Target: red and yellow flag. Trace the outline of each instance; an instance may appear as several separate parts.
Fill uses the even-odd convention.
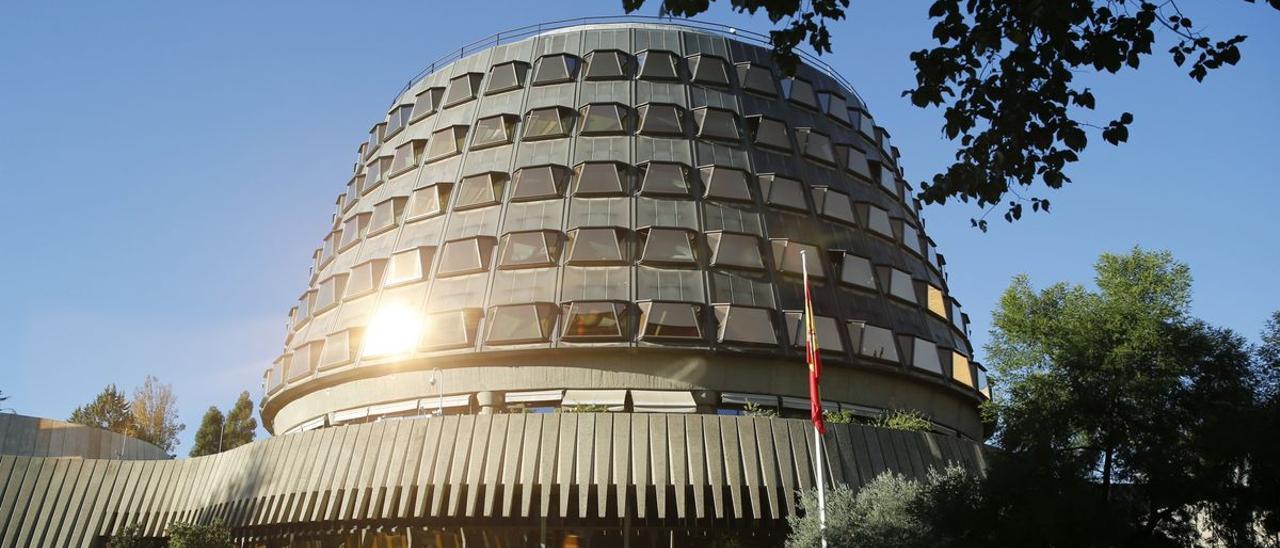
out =
[[[811,419],[818,434],[825,434],[825,429],[822,404],[819,387],[821,368],[820,350],[817,337],[816,324],[814,318],[810,287],[807,274],[807,265],[804,265],[804,321],[806,356],[806,360],[809,370],[809,382],[811,410]]]

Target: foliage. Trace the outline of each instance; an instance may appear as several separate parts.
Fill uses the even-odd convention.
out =
[[[90,403],[76,408],[69,417],[69,422],[107,430],[122,434],[129,435],[132,430],[132,414],[129,402],[123,393],[114,384],[106,386]]]
[[[746,416],[769,418],[777,417],[778,413],[776,409],[772,408],[764,407],[759,406],[752,402],[749,402],[745,404],[743,411]]]
[[[917,107],[943,109],[943,135],[959,144],[953,164],[920,186],[923,202],[943,204],[949,199],[972,200],[988,211],[1004,202],[1006,221],[1020,220],[1025,203],[1034,211],[1050,211],[1048,198],[1022,195],[1033,188],[1058,189],[1072,180],[1065,171],[1088,146],[1088,129],[1100,133],[1101,139],[1115,146],[1126,141],[1135,116],[1126,111],[1102,126],[1088,121],[1098,102],[1090,88],[1074,83],[1075,75],[1087,72],[1112,74],[1140,67],[1142,58],[1151,55],[1161,29],[1175,42],[1168,52],[1179,67],[1190,61],[1189,76],[1201,82],[1210,71],[1239,62],[1244,35],[1216,40],[1205,34],[1174,0],[1123,2],[1100,0],[1053,2],[934,0],[928,10],[936,46],[909,55],[915,67],[916,87],[903,92]],[[790,75],[799,60],[794,48],[805,42],[818,54],[830,53],[830,32],[825,23],[843,19],[849,0],[728,0],[734,10],[753,14],[763,7],[773,25],[782,25],[769,34],[779,66]],[[660,14],[696,16],[710,8],[710,0],[661,0]],[[622,0],[627,13],[640,9],[645,0]],[[987,230],[985,217],[971,220],[973,226]],[[1267,0],[1272,7],[1280,10],[1280,0]]]
[[[872,424],[875,427],[914,432],[926,432],[931,430],[931,422],[919,411],[913,410],[896,409],[887,412],[875,419]]]
[[[559,410],[564,413],[604,413],[609,411],[608,406],[596,404],[581,404],[577,405],[562,406]]]
[[[176,403],[176,397],[173,393],[171,385],[160,383],[155,377],[148,375],[143,384],[134,391],[134,398],[130,406],[133,416],[132,437],[154,444],[168,453],[173,454],[178,442],[177,437],[180,432],[185,429],[185,425],[178,422],[178,413]]]
[[[253,442],[256,432],[257,422],[254,416],[254,405],[248,391],[242,391],[225,418],[226,422],[222,446],[223,451]]]
[[[1240,336],[1189,318],[1191,272],[1168,253],[1135,249],[1124,255],[1104,254],[1095,266],[1097,291],[1061,283],[1036,291],[1024,275],[1014,279],[994,313],[991,343],[985,349],[1001,389],[992,405],[1000,420],[996,441],[1003,451],[994,458],[988,489],[1001,543],[1040,544],[1055,538],[1056,545],[1186,543],[1197,537],[1192,520],[1205,518],[1219,539],[1247,538],[1254,521],[1246,476],[1255,439],[1267,437],[1249,417],[1257,410],[1259,372],[1247,343]]]
[[[943,470],[931,470],[923,482],[892,472],[885,472],[874,478],[855,493],[849,486],[837,485],[826,491],[826,540],[828,546],[856,546],[862,548],[906,548],[956,545],[972,526],[973,517],[969,509],[979,506],[979,483],[962,468],[952,465]],[[811,490],[804,493],[802,499],[803,515],[787,519],[792,531],[787,541],[788,548],[821,547],[822,532],[819,524],[816,492]]]
[[[144,535],[144,530],[142,524],[138,523],[133,523],[122,528],[120,532],[112,536],[107,544],[107,548],[152,548],[163,546],[163,542],[156,539],[149,538]]]
[[[229,548],[233,546],[231,531],[220,521],[216,520],[208,524],[199,524],[177,523],[169,526],[169,547],[174,548]]]
[[[194,444],[188,456],[195,457],[215,454],[219,452],[223,441],[224,416],[216,406],[210,406],[202,418],[201,424],[197,430],[194,439]]]
[[[851,424],[856,422],[853,412],[848,410],[824,410],[823,417],[824,422],[831,424]]]

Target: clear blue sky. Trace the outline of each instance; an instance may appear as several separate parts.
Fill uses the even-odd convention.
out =
[[[539,21],[621,13],[620,0],[587,2],[9,2],[0,7],[0,182],[6,201],[4,260],[0,276],[0,389],[12,396],[7,405],[25,414],[62,418],[110,382],[132,390],[149,373],[175,385],[186,430],[179,452],[185,455],[202,412],[213,403],[225,408],[243,388],[257,396],[260,373],[280,351],[287,311],[305,285],[310,253],[324,235],[334,196],[343,188],[356,145],[408,77],[451,48],[501,30]],[[990,310],[1011,276],[1025,271],[1039,284],[1062,280],[1088,282],[1097,255],[1140,245],[1171,250],[1194,270],[1195,314],[1255,339],[1267,314],[1280,307],[1276,273],[1280,266],[1276,205],[1280,203],[1280,100],[1280,14],[1262,5],[1228,2],[1184,2],[1198,23],[1219,34],[1248,33],[1243,62],[1196,85],[1161,53],[1141,72],[1096,83],[1100,123],[1126,109],[1136,114],[1129,144],[1117,149],[1096,138],[1066,190],[1052,196],[1054,212],[1008,226],[995,215],[987,235],[969,228],[972,206],[927,207],[928,231],[948,258],[952,289],[973,317],[975,344],[985,343]],[[947,164],[953,149],[939,134],[939,113],[912,108],[899,94],[914,82],[907,53],[929,46],[927,2],[855,1],[849,20],[834,24],[834,54],[827,60],[852,81],[901,149],[909,178],[917,182]],[[733,14],[721,7],[706,19],[765,31],[766,19]]]

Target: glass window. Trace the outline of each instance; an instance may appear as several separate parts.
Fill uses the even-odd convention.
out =
[[[977,387],[979,392],[987,399],[991,399],[992,395],[988,377],[986,370],[982,366],[975,363],[974,365],[977,373]]]
[[[694,233],[683,229],[653,228],[639,231],[641,250],[640,264],[649,265],[692,265],[697,263],[694,248]]]
[[[740,140],[736,116],[732,111],[724,109],[708,107],[703,107],[694,111],[695,120],[698,126],[697,137],[707,139],[716,139],[736,142]]]
[[[413,192],[409,214],[409,219],[415,220],[441,214],[448,202],[451,189],[453,185],[449,183],[437,183],[426,187],[417,189]]]
[[[797,78],[787,78],[782,81],[782,86],[785,96],[791,101],[805,107],[816,110],[818,107],[817,99],[812,84],[805,80]]]
[[[512,61],[496,65],[492,68],[490,78],[486,90],[486,94],[494,94],[517,89],[523,86],[526,72],[528,68],[528,64],[518,61]]]
[[[939,374],[943,374],[942,368],[936,345],[930,341],[919,338],[913,338],[912,365],[917,368]]]
[[[619,79],[627,77],[628,57],[625,53],[615,50],[598,50],[589,54],[585,80],[598,80]]]
[[[947,308],[945,295],[942,289],[932,285],[926,285],[927,301],[928,311],[945,320],[946,318]]]
[[[844,147],[847,152],[846,163],[846,171],[868,179],[872,178],[866,153],[859,149],[851,147]]]
[[[546,55],[539,59],[532,84],[536,86],[566,82],[572,81],[575,77],[579,59],[571,55],[563,54]]]
[[[824,187],[813,188],[812,194],[817,211],[824,217],[842,222],[851,225],[856,225],[856,217],[849,196],[843,193]]]
[[[743,63],[736,65],[739,79],[744,90],[755,93],[773,97],[777,97],[777,91],[772,73],[767,67],[750,63]]]
[[[851,125],[851,121],[849,117],[848,106],[846,101],[842,96],[829,92],[820,92],[818,95],[818,100],[822,111],[833,119],[847,126]]]
[[[790,152],[792,148],[787,132],[786,124],[782,121],[761,116],[754,116],[747,119],[753,131],[754,143],[759,146]]]
[[[493,146],[512,143],[514,135],[514,129],[518,120],[517,116],[509,114],[502,114],[477,120],[474,140],[472,144],[472,149],[481,149]]]
[[[681,110],[678,106],[669,104],[648,104],[638,107],[640,120],[639,132],[644,135],[656,135],[679,136],[684,135],[684,130]]]
[[[964,355],[958,352],[952,351],[951,353],[952,357],[951,366],[953,380],[972,388],[974,387],[974,381],[969,359]]]
[[[544,139],[564,137],[569,136],[571,111],[563,107],[546,107],[531,110],[527,113],[523,137],[527,140]]]
[[[904,222],[902,226],[902,242],[905,247],[912,252],[920,256],[920,238],[918,228]]]
[[[658,80],[679,80],[679,74],[677,64],[677,57],[674,53],[666,51],[645,51],[636,56],[639,64],[639,77],[643,79]]]
[[[816,246],[797,242],[785,239],[775,239],[771,241],[774,260],[777,268],[781,272],[802,276],[804,264],[807,260],[808,272],[811,277],[818,279],[825,279],[825,273],[820,256],[820,251]]]
[[[430,265],[435,251],[435,247],[419,247],[392,254],[389,260],[389,268],[386,278],[386,285],[391,286],[416,281],[423,280],[430,269]]]
[[[839,323],[835,318],[821,315],[814,315],[815,330],[818,338],[819,350],[840,353],[844,353],[844,346],[840,333]],[[786,316],[789,333],[793,347],[802,348],[806,347],[806,334],[804,329],[803,312],[786,312]]]
[[[317,312],[325,310],[335,305],[341,300],[345,293],[346,283],[349,277],[349,273],[342,273],[330,276],[320,281],[317,287],[316,302],[315,304]]]
[[[699,340],[703,339],[699,316],[699,306],[691,303],[649,301],[638,303],[641,313],[640,341],[663,340]]]
[[[321,264],[322,266],[335,257],[340,239],[342,238],[342,230],[338,229],[331,232],[325,237],[321,253]]]
[[[961,332],[965,332],[965,323],[961,305],[952,299],[950,310],[950,318],[953,326]]]
[[[504,269],[519,268],[554,266],[559,258],[560,241],[558,232],[548,231],[532,231],[511,233],[504,235],[500,243],[499,260],[499,267]]]
[[[877,142],[874,120],[869,114],[864,111],[858,111],[858,128],[860,133],[873,142]]]
[[[387,259],[375,259],[364,262],[352,267],[344,294],[345,299],[366,295],[378,288],[387,262]]]
[[[461,153],[467,133],[468,127],[464,125],[454,125],[434,132],[428,143],[426,162],[431,162],[453,156]]]
[[[354,205],[357,201],[363,190],[364,175],[357,175],[351,178],[346,186],[346,193],[340,198],[342,202],[341,206],[338,210],[344,211]]]
[[[610,104],[592,104],[581,108],[581,120],[580,135],[600,135],[621,134],[627,132],[627,111],[622,105],[609,103]]]
[[[365,150],[365,158],[371,157],[377,149],[384,141],[385,130],[387,125],[387,122],[381,122],[374,125],[369,132],[369,136]]]
[[[764,270],[764,264],[760,249],[760,241],[758,237],[748,234],[720,231],[707,234],[708,245],[711,251],[711,266],[726,268],[740,268],[754,270]]]
[[[452,78],[449,82],[444,95],[443,103],[443,107],[447,108],[470,101],[476,97],[483,74],[479,73],[470,73]]]
[[[374,206],[370,222],[369,233],[374,234],[380,233],[398,226],[403,216],[408,197],[395,197],[390,199],[380,202]]]
[[[625,303],[602,301],[575,301],[565,307],[565,320],[561,335],[564,340],[589,342],[626,340],[629,335],[624,324],[625,316]]]
[[[490,257],[494,243],[494,239],[490,237],[477,237],[446,242],[441,253],[441,260],[436,276],[438,278],[486,271],[489,265]]]
[[[370,213],[361,213],[347,219],[344,223],[342,231],[342,235],[339,246],[339,251],[347,249],[359,242],[364,236],[368,228]]]
[[[850,254],[844,254],[841,267],[841,276],[840,280],[842,283],[874,291],[877,290],[877,286],[874,271],[871,262],[866,258]]]
[[[480,317],[479,311],[475,309],[462,309],[430,314],[425,324],[431,327],[426,330],[421,345],[427,349],[439,349],[470,346],[474,343],[474,338]]]
[[[899,193],[896,177],[896,174],[891,166],[881,164],[879,172],[879,182],[881,187],[891,195],[897,197]]]
[[[623,229],[611,227],[600,227],[598,228],[581,228],[569,231],[569,246],[567,264],[572,265],[610,265],[623,264],[627,261],[621,243],[623,239]]]
[[[353,361],[359,349],[362,330],[358,328],[352,328],[329,334],[325,339],[319,365],[321,369],[345,364]]]
[[[415,102],[412,109],[411,122],[416,122],[436,112],[440,107],[445,90],[443,87],[434,87],[423,91],[415,97]]]
[[[756,345],[778,345],[777,336],[771,311],[767,309],[735,305],[716,305],[714,308],[718,326],[717,335],[717,342]]]
[[[361,193],[366,194],[383,183],[390,172],[393,159],[393,156],[380,156],[370,161],[366,168],[366,172],[361,184]]]
[[[688,196],[690,192],[690,184],[688,180],[688,167],[682,164],[670,162],[649,162],[640,166],[642,171],[640,193],[647,196]]]
[[[705,198],[719,200],[739,202],[752,202],[752,197],[747,182],[747,173],[741,170],[722,166],[708,166],[700,169],[702,178],[705,188]]]
[[[868,221],[867,226],[874,232],[886,238],[893,239],[894,235],[887,211],[874,205],[868,205]]]
[[[774,174],[763,174],[758,176],[759,185],[768,205],[779,208],[803,212],[807,213],[808,209],[803,182]]]
[[[898,363],[900,359],[892,331],[860,321],[848,321],[848,329],[851,342],[859,355]]]
[[[914,304],[918,304],[914,283],[909,273],[895,268],[890,268],[890,282],[889,291],[890,295]]]
[[[459,184],[457,201],[454,205],[454,210],[464,210],[498,204],[502,198],[506,175],[499,172],[488,172],[464,177]]]
[[[570,172],[566,166],[554,165],[542,165],[525,167],[517,170],[514,176],[511,201],[515,202],[547,199],[560,197],[565,186],[564,182]]]
[[[389,112],[388,117],[386,133],[386,137],[390,137],[396,134],[408,125],[413,105],[411,104],[398,105]]]
[[[728,75],[728,65],[726,61],[719,57],[707,55],[697,55],[690,58],[689,62],[692,81],[696,83],[728,87],[730,83]]]
[[[395,176],[415,168],[420,163],[426,147],[427,140],[423,139],[415,139],[407,142],[396,148],[391,164],[390,171],[390,176]]]
[[[829,164],[835,164],[834,151],[829,137],[810,128],[801,128],[797,130],[797,139],[799,143],[803,154],[808,158]]]
[[[577,166],[574,171],[573,194],[577,196],[619,196],[625,194],[621,164],[613,162],[586,162]]]
[[[554,307],[544,303],[501,306],[491,307],[489,313],[486,344],[522,344],[544,342],[550,338],[551,330],[556,318],[557,311]]]

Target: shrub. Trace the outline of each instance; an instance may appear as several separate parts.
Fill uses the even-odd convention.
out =
[[[231,548],[233,544],[230,529],[220,521],[216,521],[206,524],[175,523],[167,529],[170,536],[169,547],[174,548]]]
[[[877,427],[898,430],[917,432],[926,432],[930,430],[931,424],[920,412],[912,410],[906,410],[897,409],[888,412],[876,419],[872,425]]]

